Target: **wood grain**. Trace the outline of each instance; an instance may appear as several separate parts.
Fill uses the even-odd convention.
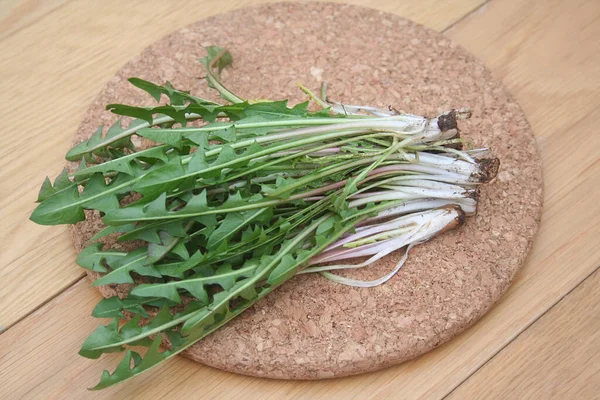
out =
[[[57,8],[64,4],[68,0],[3,0],[3,4],[0,8],[0,40],[9,36],[15,33],[19,30],[27,26],[42,20],[47,15]]]
[[[600,273],[598,270],[571,293],[537,321],[526,331],[452,393],[449,399],[504,399],[508,398],[531,399],[595,399],[600,393],[600,332]]]
[[[441,348],[415,361],[376,373],[330,381],[305,383],[262,380],[224,373],[178,358],[128,384],[94,395],[117,398],[134,397],[147,398],[197,396],[201,387],[210,394],[205,397],[286,398],[440,398],[458,386],[589,275],[600,264],[600,223],[598,209],[600,166],[597,149],[600,144],[597,128],[600,87],[600,54],[598,50],[600,3],[593,1],[544,1],[492,0],[488,5],[454,26],[448,35],[481,58],[503,80],[526,111],[537,135],[544,162],[546,202],[542,225],[527,265],[499,305],[471,329]],[[22,108],[32,100],[24,97],[25,89],[36,83],[41,86],[41,99],[53,98],[54,106],[69,107],[69,112],[49,108],[30,121],[35,133],[48,123],[55,136],[44,136],[51,142],[10,170],[10,164],[2,164],[0,179],[3,183],[2,220],[10,232],[23,227],[18,240],[11,240],[0,249],[4,268],[5,252],[22,241],[41,240],[48,236],[48,229],[22,225],[45,167],[51,165],[50,175],[57,173],[70,136],[80,117],[69,114],[75,110],[80,114],[95,92],[116,68],[115,57],[131,53],[120,39],[111,49],[100,51],[103,66],[90,49],[77,48],[81,55],[71,55],[68,50],[60,50],[67,63],[63,66],[45,65],[48,71],[24,64],[19,68],[8,65],[9,55],[23,61],[17,48],[21,42],[2,42],[0,67],[5,74],[0,82],[1,96],[11,95]],[[50,398],[81,398],[85,387],[95,383],[101,369],[115,363],[114,355],[92,362],[74,355],[82,340],[96,324],[88,315],[100,295],[81,282],[0,336],[0,381],[10,383],[0,386],[0,397],[13,398],[31,391],[25,398],[47,393]],[[98,9],[77,10],[66,5],[53,18],[64,24],[67,19],[65,12],[89,14],[87,23],[97,16],[102,20],[90,27],[83,24],[71,29],[51,28],[40,39],[45,46],[68,32],[94,32],[105,37],[99,25],[111,26],[122,12],[108,12],[106,20]],[[15,139],[12,149],[39,147],[45,141],[32,134],[24,134],[22,141]],[[34,24],[11,37],[31,44],[42,30]],[[15,260],[34,250],[32,245],[24,245],[17,251],[12,250],[10,269],[23,268],[26,263]],[[524,385],[544,391],[553,385],[547,376],[537,375]],[[165,29],[156,24],[139,41],[128,45],[140,49],[156,38],[154,29]],[[490,379],[481,379],[461,393],[468,397],[490,384]],[[570,374],[586,373],[586,364],[563,364]],[[23,281],[21,295],[2,301],[0,311],[22,298],[28,287]],[[53,286],[28,306],[30,310],[63,283],[57,280]],[[61,266],[53,261],[45,261],[44,267],[74,269],[73,265]],[[8,115],[12,126],[17,126],[18,117]],[[99,45],[105,39],[93,41],[99,50],[106,48]],[[168,15],[169,23],[179,25],[179,21]],[[61,253],[57,250],[46,257],[50,260]],[[74,76],[59,73],[68,67]],[[591,321],[594,330],[598,330],[598,322]],[[505,374],[510,365],[501,363]],[[85,65],[69,61],[71,56]],[[134,19],[134,27],[144,24]],[[35,269],[21,270],[26,275]]]
[[[64,156],[70,145],[72,136],[88,105],[103,85],[119,67],[151,43],[178,28],[210,15],[261,2],[249,0],[227,2],[210,0],[191,8],[188,1],[129,1],[126,5],[116,0],[96,2],[91,6],[85,1],[65,1],[61,4],[57,2],[25,2],[12,8],[9,16],[0,22],[0,32],[10,32],[0,38],[0,102],[11,105],[12,111],[4,114],[4,125],[13,131],[4,130],[3,138],[11,137],[9,145],[0,148],[0,179],[2,183],[0,201],[0,218],[3,228],[0,234],[0,282],[10,282],[10,291],[5,288],[0,291],[0,326],[7,328],[84,275],[74,263],[75,256],[64,227],[40,227],[28,221],[39,188],[46,175],[56,176],[64,166]],[[418,3],[410,2],[355,0],[356,3],[403,15],[437,29],[444,29],[480,4],[484,0],[456,0],[440,6],[433,0]],[[23,125],[26,129],[14,131]]]

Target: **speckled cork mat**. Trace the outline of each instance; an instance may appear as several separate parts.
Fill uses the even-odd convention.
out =
[[[468,219],[466,225],[413,249],[408,260],[398,275],[382,286],[366,289],[341,286],[315,274],[296,277],[240,316],[187,351],[184,356],[221,369],[255,376],[295,379],[320,379],[371,371],[412,359],[451,339],[480,318],[499,300],[525,259],[537,230],[542,206],[542,179],[540,161],[529,125],[520,107],[479,61],[439,33],[396,16],[354,6],[326,4],[285,3],[248,8],[202,20],[156,42],[122,68],[106,86],[88,110],[75,138],[76,143],[93,133],[98,125],[112,123],[116,118],[103,110],[105,104],[117,102],[148,104],[149,96],[125,82],[130,75],[161,83],[168,80],[178,87],[206,97],[217,99],[200,78],[202,71],[196,60],[205,54],[202,45],[220,45],[232,51],[235,66],[223,72],[223,82],[243,98],[289,99],[295,103],[306,99],[295,85],[296,81],[316,90],[323,79],[329,83],[329,97],[339,101],[385,107],[389,105],[416,114],[434,116],[445,110],[466,106],[473,108],[472,120],[461,122],[462,135],[480,146],[491,147],[502,163],[499,175],[482,190],[478,215]],[[75,246],[80,250],[101,226],[98,218],[93,217],[72,229]],[[351,272],[354,278],[372,279],[388,272],[400,257],[400,252],[367,269]],[[114,295],[114,288],[104,287],[103,295]]]

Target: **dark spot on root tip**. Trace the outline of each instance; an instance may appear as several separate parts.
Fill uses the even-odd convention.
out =
[[[467,193],[467,197],[468,197],[476,201],[479,201],[480,197],[480,188],[478,187],[471,190]]]
[[[498,172],[500,165],[500,160],[497,158],[487,158],[489,159],[484,159],[479,162],[480,169],[483,175],[483,182],[488,182],[495,178]]]
[[[464,212],[460,206],[455,204],[452,204],[441,207],[441,209],[451,210],[456,212],[456,217],[449,223],[440,231],[437,233],[439,234],[443,233],[449,230],[451,230],[460,226],[465,222],[466,216]]]
[[[461,226],[465,223],[466,219],[466,215],[464,211],[459,207],[457,211],[457,215],[458,214],[456,218],[457,224],[457,226]]]
[[[457,111],[453,110],[449,112],[450,113],[440,115],[438,118],[438,125],[439,129],[443,132],[447,131],[451,129],[458,129],[456,116],[456,112]]]

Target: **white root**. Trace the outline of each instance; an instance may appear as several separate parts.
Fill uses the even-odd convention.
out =
[[[406,261],[408,253],[413,246],[425,242],[438,234],[461,224],[464,219],[464,215],[458,207],[446,207],[408,215],[386,223],[365,227],[359,232],[333,244],[323,253],[311,260],[310,264],[312,265],[364,256],[371,256],[369,259],[359,264],[343,264],[320,266],[313,266],[305,269],[301,273],[319,272],[329,279],[347,285],[361,287],[370,287],[379,285],[386,282],[394,276]],[[372,264],[387,255],[406,246],[406,252],[392,271],[379,279],[368,281],[363,281],[342,277],[328,272],[333,270],[362,268]],[[377,240],[381,233],[390,232],[398,230],[398,236],[378,241]],[[353,247],[347,248],[349,244],[366,242],[357,239],[370,237],[376,242]],[[397,230],[400,226],[405,229]]]

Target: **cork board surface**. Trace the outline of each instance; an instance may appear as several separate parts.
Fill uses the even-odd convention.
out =
[[[289,99],[292,103],[306,100],[295,85],[296,81],[316,90],[322,80],[328,81],[330,98],[347,103],[394,107],[415,114],[434,116],[443,111],[468,105],[473,111],[472,119],[460,122],[461,135],[481,147],[490,147],[502,163],[497,178],[482,189],[478,215],[468,218],[465,225],[413,249],[407,262],[394,278],[382,286],[366,289],[342,286],[317,275],[296,276],[232,322],[187,350],[184,356],[221,369],[254,376],[289,379],[322,379],[372,371],[415,358],[452,338],[479,319],[501,298],[525,259],[539,224],[543,199],[541,164],[531,129],[520,107],[477,59],[439,33],[396,16],[356,6],[321,3],[280,3],[243,9],[199,21],[156,42],[122,68],[93,101],[74,137],[75,144],[92,134],[99,124],[112,124],[117,118],[104,110],[104,105],[117,102],[144,105],[152,102],[146,94],[128,84],[126,78],[134,76],[161,83],[168,80],[177,87],[211,99],[218,99],[205,84],[196,58],[206,55],[202,46],[219,45],[228,48],[234,57],[234,67],[223,71],[222,82],[243,98]],[[88,219],[71,229],[74,246],[80,251],[102,226],[98,216],[88,211]],[[346,274],[357,279],[373,279],[390,271],[402,254],[396,253],[365,269]],[[102,294],[109,297],[122,288],[102,287]]]

